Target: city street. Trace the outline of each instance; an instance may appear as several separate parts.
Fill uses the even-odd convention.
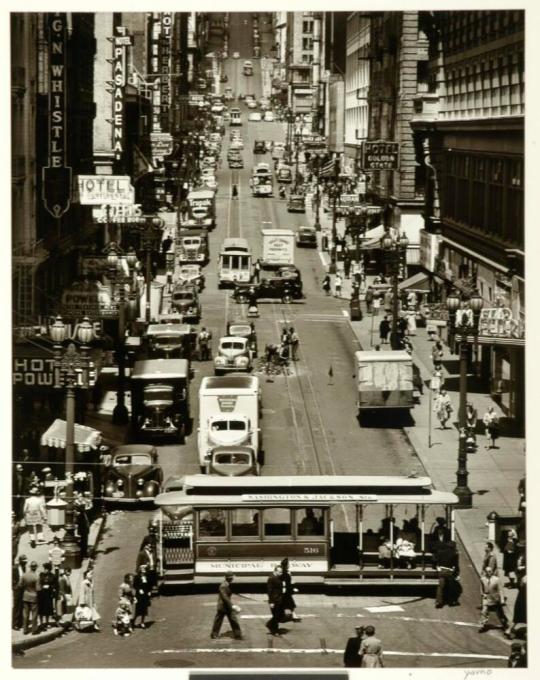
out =
[[[467,377],[477,392],[471,399],[481,399],[489,413],[495,392],[488,385],[491,355],[488,356],[489,334],[479,338],[479,315],[483,304],[476,288],[469,286],[469,298],[461,309],[470,311],[470,319],[478,325],[472,330],[466,313],[461,318],[462,327],[455,326],[456,310],[462,302],[456,301],[453,308],[449,285],[443,290],[442,269],[444,269],[435,252],[442,253],[429,240],[433,263],[438,262],[436,275],[431,271],[421,282],[427,282],[425,289],[414,289],[426,304],[422,308],[416,301],[408,308],[408,287],[398,293],[398,282],[409,281],[408,266],[413,264],[413,271],[421,279],[421,267],[428,258],[425,233],[421,244],[417,228],[423,210],[418,207],[424,195],[417,186],[419,174],[407,179],[403,173],[390,189],[387,178],[398,168],[381,164],[363,173],[363,190],[354,175],[361,156],[354,149],[352,158],[341,140],[341,151],[334,151],[337,132],[332,132],[334,142],[324,141],[324,126],[317,128],[317,116],[323,116],[324,106],[309,104],[307,97],[321,96],[317,87],[322,87],[319,57],[323,63],[325,46],[320,38],[324,19],[309,12],[295,19],[295,30],[304,36],[289,44],[283,37],[287,29],[287,13],[207,13],[200,25],[195,12],[183,23],[173,22],[175,31],[185,31],[186,58],[176,62],[181,72],[173,77],[185,77],[187,82],[153,95],[137,111],[146,126],[150,121],[153,134],[151,154],[142,143],[129,148],[133,179],[121,167],[121,151],[110,153],[111,184],[127,178],[128,192],[111,205],[119,212],[118,225],[111,216],[108,204],[105,213],[106,224],[99,225],[104,243],[85,245],[81,252],[89,261],[93,257],[95,270],[90,269],[90,282],[86,274],[74,286],[75,293],[82,298],[83,316],[90,315],[87,308],[94,305],[97,310],[94,321],[102,328],[114,328],[110,321],[116,321],[126,340],[137,326],[144,327],[147,318],[143,303],[139,304],[142,288],[154,280],[167,285],[178,274],[178,268],[170,267],[165,245],[158,274],[157,251],[162,249],[158,239],[171,237],[171,251],[176,259],[180,249],[180,236],[206,234],[198,228],[203,218],[196,217],[190,198],[203,184],[203,169],[207,161],[215,170],[215,228],[208,232],[209,261],[202,270],[206,282],[199,296],[201,319],[195,326],[198,334],[203,326],[211,333],[211,360],[200,361],[198,356],[190,362],[192,374],[184,373],[181,383],[173,383],[175,369],[170,362],[163,375],[156,371],[164,384],[141,383],[145,386],[142,392],[139,424],[129,425],[113,418],[113,409],[118,399],[119,375],[122,376],[126,344],[115,344],[115,337],[108,346],[102,335],[98,350],[110,360],[98,375],[98,387],[102,389],[101,402],[95,397],[99,390],[87,390],[84,407],[88,411],[79,419],[80,411],[68,413],[68,404],[75,411],[77,387],[92,387],[90,381],[84,384],[90,364],[85,364],[84,372],[75,360],[60,366],[61,353],[80,352],[82,360],[89,361],[84,337],[78,336],[77,349],[71,343],[67,350],[61,348],[76,337],[64,337],[47,350],[53,359],[54,377],[48,385],[66,388],[65,442],[41,440],[42,432],[33,433],[36,451],[63,449],[67,468],[70,455],[71,471],[75,470],[74,448],[79,456],[96,451],[96,462],[90,465],[104,466],[106,457],[99,448],[100,443],[75,442],[75,420],[102,432],[106,442],[117,444],[139,444],[132,434],[134,427],[141,427],[141,432],[148,426],[162,432],[178,431],[173,427],[173,420],[180,427],[181,418],[174,411],[177,399],[185,404],[186,386],[188,389],[191,422],[184,443],[163,443],[163,437],[156,444],[157,460],[163,471],[163,481],[201,472],[197,430],[203,425],[199,421],[199,391],[203,378],[214,376],[214,358],[221,337],[227,335],[228,322],[254,322],[258,345],[258,358],[253,359],[251,374],[259,378],[262,404],[259,427],[265,464],[259,469],[262,477],[283,477],[287,482],[292,481],[287,495],[279,484],[277,487],[251,491],[250,482],[256,477],[234,477],[245,486],[244,491],[235,492],[229,477],[218,500],[230,514],[223,520],[223,532],[202,534],[202,513],[220,506],[207,489],[202,491],[212,499],[170,500],[173,494],[165,496],[163,516],[167,519],[160,525],[156,540],[160,540],[162,565],[165,564],[165,540],[188,540],[181,532],[180,517],[196,518],[196,532],[189,534],[189,550],[183,544],[169,561],[170,573],[177,573],[189,562],[194,585],[165,588],[151,600],[146,629],[135,628],[132,635],[125,639],[115,634],[112,624],[118,606],[118,595],[125,574],[136,572],[142,541],[149,531],[149,525],[162,511],[157,507],[163,498],[142,498],[148,479],[136,478],[143,474],[131,457],[118,465],[133,466],[125,473],[125,482],[117,479],[109,498],[136,501],[131,504],[108,505],[100,495],[106,495],[104,490],[93,487],[87,498],[93,498],[94,519],[100,519],[103,510],[104,528],[94,554],[86,555],[82,567],[77,571],[78,584],[86,567],[94,565],[95,606],[101,617],[100,629],[89,634],[68,630],[54,640],[25,650],[24,654],[13,656],[13,667],[16,669],[152,668],[156,669],[218,668],[343,668],[343,652],[348,639],[355,634],[355,626],[376,626],[376,636],[382,641],[386,668],[472,669],[479,672],[506,667],[511,643],[509,632],[500,628],[483,630],[480,621],[482,596],[487,586],[479,577],[486,538],[497,543],[497,558],[502,566],[501,550],[510,530],[519,525],[519,531],[524,532],[525,485],[521,480],[521,461],[525,459],[517,457],[508,465],[506,457],[495,472],[495,450],[487,455],[489,437],[493,435],[493,450],[498,436],[498,423],[490,430],[488,424],[482,425],[482,414],[478,413],[470,426],[468,420],[466,429],[462,417],[465,409],[460,409],[457,400],[467,398]],[[232,289],[218,286],[220,272],[219,254],[225,239],[246,238],[252,253],[252,263],[263,258],[263,229],[287,229],[295,233],[295,238],[301,227],[314,227],[315,215],[312,205],[316,181],[317,195],[325,189],[324,199],[330,206],[333,197],[333,214],[321,212],[322,230],[316,232],[316,247],[300,247],[294,242],[294,264],[302,275],[303,299],[288,301],[262,299],[258,302],[258,318],[248,316],[248,303],[237,303]],[[379,376],[363,379],[373,393],[379,391],[383,395],[383,409],[376,412],[371,406],[359,417],[361,369],[354,354],[359,350],[380,349],[379,346],[373,347],[374,340],[382,330],[379,329],[379,309],[368,317],[366,291],[378,283],[372,270],[368,274],[368,266],[385,266],[390,273],[388,282],[381,282],[381,319],[387,314],[391,304],[394,315],[392,333],[396,333],[400,313],[414,316],[413,331],[406,321],[407,332],[399,330],[402,345],[392,346],[409,352],[399,352],[407,360],[411,375],[407,390],[410,392],[410,404],[405,408],[387,408],[393,393],[406,392],[396,374],[385,363]],[[264,624],[271,617],[265,584],[250,582],[249,577],[260,570],[265,558],[274,559],[280,544],[288,540],[293,549],[304,550],[290,555],[303,555],[307,565],[297,585],[299,593],[294,595],[300,620],[281,624],[280,635],[271,636]],[[240,573],[232,587],[232,601],[241,608],[238,617],[243,637],[236,639],[225,620],[218,638],[211,637],[212,622],[215,616],[219,585],[196,582],[206,567],[214,580],[222,573],[211,565],[211,558],[221,565],[231,562],[230,554],[217,552],[213,543],[225,546],[227,539],[239,551],[234,553]],[[450,540],[450,531],[445,526],[443,538],[434,529],[441,518],[459,530],[456,540],[460,566],[456,574],[450,566],[442,566],[450,582],[457,574],[462,587],[459,603],[454,602],[447,591],[445,604],[435,603],[435,588],[441,573],[437,550],[442,549],[439,540],[454,551],[456,546]],[[287,199],[280,197],[271,146],[278,141],[287,147],[294,183],[285,185],[287,198],[296,185],[307,196],[305,212],[288,212]],[[502,413],[502,404],[514,415],[517,396],[503,390],[514,389],[519,382],[519,364],[517,370],[512,362],[518,354],[503,354],[496,396],[497,410]],[[447,433],[443,422],[434,436],[437,440],[432,451],[432,426],[434,416],[431,370],[440,371],[440,397],[443,392],[444,376],[453,375],[446,385],[452,394],[454,413],[451,405],[445,417],[450,420]],[[330,492],[326,487],[295,491],[294,477],[322,476],[329,479],[357,475],[371,480],[353,490]],[[280,344],[284,330],[294,329],[299,339],[297,357],[279,368],[268,365],[265,359],[265,347]],[[361,261],[357,290],[353,289],[353,276],[345,280],[343,294],[336,292],[335,266],[339,249],[351,247]],[[216,103],[225,88],[233,90],[234,101],[224,101],[225,107],[239,109],[241,113],[241,126],[225,123],[217,162],[208,157],[217,152],[216,132],[223,124],[220,116],[212,116]],[[71,281],[70,276],[59,271],[57,279],[53,273],[39,279],[42,290],[36,284],[35,300],[44,300],[43,305],[51,305],[52,295],[47,287],[59,286],[59,291],[53,291],[64,306],[60,311],[70,323],[65,311],[66,296],[62,296],[62,287]],[[325,516],[324,531],[300,531],[301,523],[293,529],[293,522],[299,522],[301,502],[332,509]],[[355,93],[357,101],[368,102],[370,96],[359,95],[363,80],[358,78],[354,88],[339,89],[332,56],[327,68],[328,81],[335,85],[329,105],[330,116],[336,118],[335,94],[348,102]],[[385,565],[382,549],[386,540],[393,551],[397,548],[391,542],[400,534],[412,536],[413,559],[422,560],[422,564],[401,561],[396,551]],[[267,163],[272,171],[273,196],[256,197],[252,195],[252,173],[258,163]],[[320,576],[320,583],[313,576],[318,564],[311,545],[328,537],[328,569],[334,568],[334,584]],[[126,27],[119,25],[106,29],[114,33],[115,49],[131,50],[133,35],[146,35],[136,24]],[[331,245],[328,244],[333,216],[336,227],[336,192],[346,193],[358,201],[334,231]],[[239,130],[244,149],[240,152],[244,168],[229,169],[228,152],[232,143],[231,133]],[[416,481],[432,476],[434,492],[452,500],[430,502],[427,491],[415,487]],[[399,183],[414,185],[414,196],[405,196],[398,210],[396,206],[389,207],[391,191],[397,194],[401,190]],[[50,407],[45,396],[37,401],[35,423],[50,422]],[[136,358],[154,357],[160,351],[159,345],[151,345],[143,328],[140,354]],[[514,451],[521,445],[519,422],[503,432],[502,437],[513,438],[511,449]],[[443,339],[444,351],[440,350],[445,362],[444,373],[436,361],[444,361],[431,349],[432,333]],[[253,523],[258,529],[250,533],[244,526],[244,520],[232,519],[237,511],[239,514],[255,510]],[[467,460],[471,470],[473,498],[467,506],[460,495],[458,505],[458,489],[462,494],[467,491]],[[67,509],[73,512],[73,484],[67,471],[64,486]],[[250,121],[248,118],[252,110],[241,95],[253,95],[262,120]],[[416,320],[427,308],[426,314],[433,312],[434,331],[429,328],[430,318],[422,318],[421,341],[416,337]],[[125,246],[131,228],[139,229],[139,243],[147,244],[137,249]],[[126,407],[132,408],[131,387],[137,380],[130,380],[130,368],[125,369]],[[422,396],[415,395],[416,402],[413,404],[413,368],[421,373]],[[339,48],[333,44],[345,43],[346,29],[334,35],[334,23],[331,24],[331,51]],[[390,229],[388,215],[393,211],[402,220],[402,231]],[[326,145],[330,150],[317,158],[304,156],[304,151]],[[269,520],[270,512],[287,507],[289,520]],[[423,570],[416,583],[403,585],[398,571],[405,572],[405,577]],[[152,33],[155,50],[152,54],[167,57],[167,48]],[[21,486],[24,491],[12,492],[20,512],[20,497],[37,494],[35,490]],[[84,204],[79,184],[80,210],[101,205],[101,201],[92,197]],[[524,533],[516,533],[516,565],[513,566],[517,574],[518,547],[524,554]],[[505,475],[505,468],[513,482],[497,492],[496,483]],[[380,245],[370,247],[371,241],[366,232],[380,230]],[[480,433],[482,450],[487,454],[481,458],[482,451],[476,457],[468,457],[468,453],[477,453],[476,433]],[[58,523],[64,541],[69,529],[67,515]],[[385,196],[373,198],[366,187],[377,184],[377,191],[385,189]],[[123,334],[126,310],[138,312],[127,318],[136,322]],[[175,107],[174,92],[190,93],[182,95],[184,112],[180,115],[180,105]],[[285,63],[291,74],[287,91],[280,66]],[[44,542],[36,548],[32,542],[31,551],[39,550],[40,560],[48,558]],[[199,552],[193,543],[205,536],[207,553]],[[161,30],[169,26],[170,17],[154,17]],[[111,256],[111,233],[123,248]],[[187,513],[169,514],[170,507],[192,506]],[[39,319],[53,319],[58,312],[47,307]],[[167,127],[168,106],[172,116],[180,116],[176,126]],[[175,279],[166,290],[168,299],[181,285]],[[134,70],[128,82],[135,91],[138,79],[143,78]],[[97,48],[100,55],[110,39],[105,32]],[[255,142],[265,141],[266,153],[254,153]],[[152,218],[157,232],[156,244],[149,243]],[[143,206],[152,191],[153,216]],[[253,65],[253,75],[245,75],[244,62],[249,59]],[[383,250],[383,235],[391,241],[388,250],[381,258],[379,251]],[[360,129],[355,128],[352,136],[349,131],[348,146],[351,138],[366,140],[367,136],[359,136]],[[303,122],[310,116],[306,130],[314,129],[303,142]],[[222,498],[238,493],[245,505]],[[501,586],[508,587],[504,581],[511,570],[500,569]],[[56,384],[62,371],[73,383]],[[417,230],[417,239],[408,252],[410,244],[407,235]],[[491,298],[492,289],[482,283],[482,296]],[[148,80],[146,94],[153,88],[151,76],[138,66]],[[456,451],[458,453],[458,486],[454,489]],[[115,59],[118,59],[119,68],[126,68],[125,51],[121,60],[115,50]],[[127,276],[120,275],[116,261],[122,259]],[[398,125],[388,112],[383,115],[387,125]],[[274,114],[272,123],[264,120],[265,107]],[[375,574],[371,584],[363,578],[370,568]],[[403,483],[389,502],[392,484]],[[273,276],[269,268],[260,272],[260,280]],[[329,282],[332,273],[330,295],[323,288],[325,276]],[[24,392],[25,402],[35,406],[30,391]],[[403,163],[412,163],[414,153],[403,154]],[[185,355],[178,344],[172,351],[174,357]],[[504,349],[517,337],[506,338],[499,344]],[[14,559],[17,565],[21,548],[15,542]],[[104,116],[108,109],[97,102],[98,115]],[[150,189],[134,187],[144,177]],[[374,61],[372,56],[358,56],[359,63]],[[353,306],[366,311],[354,320]],[[68,249],[68,257],[74,261],[67,267],[75,272],[75,258]],[[133,483],[135,497],[129,498],[128,484]],[[404,100],[414,99],[414,93],[403,92]],[[369,536],[375,549],[363,547]],[[220,412],[235,411],[219,403]],[[465,450],[474,434],[474,449]],[[478,311],[469,300],[479,298]],[[392,362],[396,354],[382,351]],[[419,54],[424,48],[416,48],[416,37],[411,44]],[[346,160],[355,160],[345,173]],[[98,306],[107,298],[107,311]],[[509,284],[513,294],[517,290],[515,281]],[[49,478],[50,469],[37,470]],[[32,324],[24,319],[25,334]],[[494,491],[484,502],[480,495]],[[23,530],[29,528],[31,533],[33,524],[23,523]],[[441,300],[451,299],[443,311]],[[155,496],[161,487],[159,482],[153,487]],[[249,550],[260,550],[260,555],[251,556]],[[141,510],[141,499],[151,502]],[[80,522],[77,524],[78,540],[82,534]],[[424,576],[429,570],[432,582],[424,580]],[[14,590],[20,585],[14,572]],[[336,546],[346,533],[348,541]],[[95,300],[88,292],[95,285]],[[234,417],[249,417],[236,410]],[[465,264],[459,264],[465,281]],[[294,117],[298,109],[306,118]],[[150,406],[153,387],[157,395]],[[20,631],[23,626],[13,623],[14,630]],[[75,524],[83,513],[77,509]],[[152,157],[153,166],[147,161],[145,153]],[[98,279],[106,272],[105,285]],[[511,595],[511,602],[516,602],[517,591]],[[232,443],[230,449],[246,448]],[[472,506],[482,507],[482,512],[475,512]],[[234,528],[242,527],[244,532],[234,533]],[[520,498],[517,513],[515,507],[518,493]],[[509,618],[513,621],[509,603],[507,608]],[[360,46],[359,55],[369,54]],[[16,483],[23,473],[13,475]],[[50,161],[51,168],[63,167]],[[132,268],[127,258],[137,261]],[[30,553],[30,559],[37,559],[37,553]],[[525,577],[525,565],[518,577]],[[358,586],[353,584],[358,570]],[[102,143],[96,131],[96,144]],[[163,404],[172,403],[168,412]],[[440,237],[439,231],[427,235]],[[47,523],[52,516],[48,507]],[[161,71],[163,79],[170,71]],[[386,93],[382,85],[376,91]],[[194,102],[189,99],[198,90]],[[114,125],[118,125],[116,107]],[[365,215],[374,215],[373,223]],[[172,310],[159,309],[165,315]],[[133,404],[137,395],[133,386]],[[19,282],[18,293],[25,287]],[[512,179],[514,191],[518,180]],[[75,594],[73,605],[77,603],[78,593]],[[226,58],[221,53],[227,46]],[[114,482],[101,482],[103,487]],[[376,489],[370,493],[369,483]],[[455,333],[462,333],[458,342]],[[208,434],[208,443],[215,446]],[[22,459],[22,450],[15,452]],[[188,216],[192,227],[186,226]],[[450,272],[453,282],[458,278]],[[28,639],[26,622],[24,636]],[[39,324],[31,326],[41,331]],[[210,433],[210,418],[206,424]],[[465,488],[460,486],[460,479],[465,483]],[[428,487],[428,482],[416,486]],[[426,453],[425,439],[429,439]],[[32,478],[32,485],[40,480]],[[271,508],[259,513],[260,508]],[[362,290],[360,295],[360,279],[362,279]],[[474,337],[474,355],[471,347]],[[456,521],[454,511],[460,514]],[[324,31],[330,30],[329,22]],[[381,347],[390,350],[390,345]],[[396,574],[393,573],[396,559]]]

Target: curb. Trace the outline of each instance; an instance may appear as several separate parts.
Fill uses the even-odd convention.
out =
[[[35,636],[30,636],[12,643],[12,653],[16,655],[29,649],[50,642],[55,639],[70,631],[73,617],[72,613],[65,615],[64,619],[59,627],[39,634]],[[88,564],[89,560],[95,558],[96,549],[106,524],[106,514],[94,521],[95,531],[90,532],[94,534],[92,538],[89,537],[89,552],[90,556],[83,561],[73,584],[73,592],[78,593],[83,574]]]

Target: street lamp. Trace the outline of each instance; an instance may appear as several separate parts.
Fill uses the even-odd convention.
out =
[[[320,170],[321,160],[319,155],[315,155],[313,161],[313,168],[315,172],[316,180],[315,212],[315,221],[314,226],[317,231],[321,231],[320,214]]]
[[[337,201],[342,193],[342,186],[341,182],[335,182],[329,186],[328,190],[329,196],[332,200],[333,213],[332,220],[332,245],[330,269],[329,268],[330,273],[335,274],[337,267],[337,229],[336,225],[337,217]]]
[[[294,137],[295,145],[295,191],[299,190],[298,189],[298,185],[299,163],[299,157],[300,145],[302,137],[299,129],[296,129]]]
[[[147,216],[143,222],[139,224],[136,223],[131,226],[131,230],[140,234],[140,246],[146,255],[146,300],[145,318],[148,323],[150,320],[150,295],[152,278],[151,263],[151,258],[152,252],[158,248],[161,242],[162,232],[164,224],[164,220],[156,216]]]
[[[399,308],[398,286],[401,263],[409,244],[408,238],[405,233],[395,237],[391,234],[388,227],[385,233],[381,240],[381,249],[386,253],[390,263],[390,267],[392,274],[392,326],[390,340],[392,350],[400,349],[401,344],[398,337],[397,327]]]
[[[483,307],[483,299],[476,291],[468,298],[454,294],[449,295],[446,300],[446,306],[449,312],[450,332],[455,339],[459,337],[460,353],[460,395],[458,421],[459,432],[457,482],[454,492],[459,500],[458,508],[472,508],[472,493],[468,486],[467,454],[466,441],[467,437],[466,430],[467,375],[467,369],[469,338],[472,334],[475,342],[478,335],[480,313]]]
[[[65,461],[66,501],[65,534],[63,542],[63,547],[65,551],[65,565],[71,568],[79,568],[81,561],[80,548],[75,534],[74,517],[73,481],[75,458],[75,407],[76,389],[87,389],[90,385],[90,378],[89,374],[90,362],[88,345],[94,336],[94,329],[87,316],[84,318],[77,331],[78,338],[82,345],[79,353],[74,344],[70,343],[64,352],[62,345],[66,338],[66,327],[61,317],[57,316],[50,330],[50,334],[54,344],[54,387],[58,389],[65,387],[66,391],[66,452]]]

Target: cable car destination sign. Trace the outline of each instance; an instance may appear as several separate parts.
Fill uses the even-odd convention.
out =
[[[381,141],[367,141],[363,143],[362,150],[362,169],[367,171],[384,169],[395,170],[399,169],[399,161],[400,143],[392,141]]]

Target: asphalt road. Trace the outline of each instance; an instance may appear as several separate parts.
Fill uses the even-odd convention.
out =
[[[432,594],[424,591],[404,594],[386,591],[303,591],[296,600],[303,622],[283,625],[283,638],[269,638],[263,625],[269,613],[262,587],[245,588],[236,601],[242,606],[241,623],[246,640],[237,643],[229,636],[226,622],[220,640],[210,640],[209,635],[215,607],[215,588],[211,587],[193,593],[159,597],[151,605],[152,627],[123,640],[114,636],[109,625],[116,603],[117,589],[125,572],[131,572],[151,511],[127,511],[110,514],[97,560],[96,579],[98,607],[104,622],[101,634],[71,634],[14,659],[15,668],[75,667],[79,668],[118,667],[186,668],[191,667],[342,667],[342,648],[358,622],[374,624],[386,650],[386,665],[392,667],[492,668],[505,666],[509,648],[499,631],[478,636],[478,585],[473,568],[462,553],[462,579],[464,594],[460,607],[435,610]],[[321,286],[323,267],[317,250],[296,250],[295,257],[303,277],[306,300],[290,304],[262,302],[256,327],[261,350],[269,342],[277,342],[283,325],[294,326],[300,337],[299,363],[288,373],[269,382],[261,375],[263,398],[264,475],[335,474],[405,474],[423,471],[400,426],[361,427],[356,417],[353,355],[358,346],[344,314],[344,302],[324,296]],[[217,256],[222,240],[228,236],[248,237],[256,258],[261,254],[261,226],[294,228],[309,222],[306,215],[287,213],[284,201],[251,197],[248,182],[254,160],[252,152],[254,139],[284,140],[285,130],[283,123],[247,123],[247,110],[242,103],[245,169],[231,172],[226,166],[228,131],[224,141],[222,167],[218,172],[217,227],[210,235],[211,262],[205,270],[207,286],[202,295],[203,324],[212,330],[215,344],[225,328],[226,321],[245,314],[245,308],[232,300],[230,292],[217,289]],[[199,472],[196,437],[198,387],[203,376],[212,374],[211,362],[195,363],[195,377],[191,387],[194,431],[183,446],[160,446],[160,460],[166,475]],[[260,97],[261,77],[258,60],[253,60],[256,72],[250,77],[242,76],[240,60],[229,59],[224,66],[234,91],[252,92]],[[231,14],[230,54],[238,44],[241,56],[250,58],[251,27],[244,24],[244,16]],[[337,508],[336,529],[349,525],[353,517]],[[230,200],[232,182],[239,185],[239,201]],[[398,507],[394,513],[400,521],[406,515]],[[333,384],[329,386],[328,369],[333,367]],[[374,530],[382,517],[372,517]]]

